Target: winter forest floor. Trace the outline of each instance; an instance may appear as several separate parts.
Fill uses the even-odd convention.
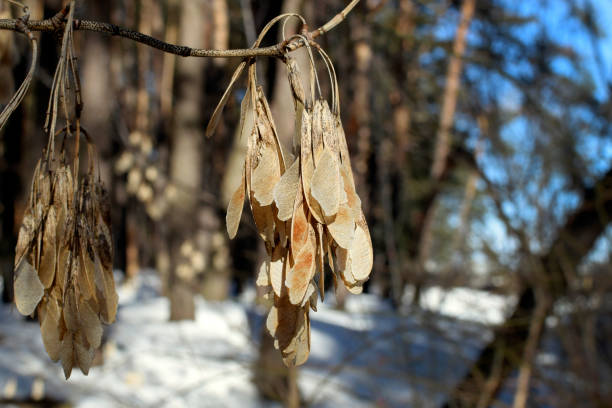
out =
[[[75,369],[70,380],[65,381],[60,365],[50,361],[44,350],[37,321],[25,321],[12,305],[0,305],[0,392],[4,399],[25,400],[32,397],[66,401],[74,407],[272,407],[280,404],[261,400],[251,380],[251,366],[256,361],[259,339],[266,312],[255,305],[254,291],[221,303],[196,298],[196,321],[169,322],[169,300],[159,295],[159,282],[154,274],[145,272],[134,282],[119,286],[120,303],[117,322],[105,330],[104,365],[92,367],[88,376]],[[461,377],[491,333],[487,325],[500,322],[512,301],[492,295],[461,289],[446,293],[434,288],[425,292],[423,299],[426,310],[395,312],[375,295],[362,295],[349,298],[345,311],[334,310],[333,295],[319,306],[318,312],[311,312],[312,326],[311,356],[299,372],[299,387],[306,406],[317,407],[349,406],[354,407],[434,407],[440,404],[448,391]]]

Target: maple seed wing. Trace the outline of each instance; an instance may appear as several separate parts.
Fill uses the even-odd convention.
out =
[[[57,225],[55,208],[51,206],[48,212],[43,235],[42,254],[39,269],[39,277],[45,288],[49,288],[54,280],[57,260],[56,241],[56,237]]]
[[[94,349],[100,347],[103,332],[103,328],[99,319],[95,312],[91,308],[87,301],[80,301],[79,307],[80,323],[87,341]]]
[[[287,278],[286,285],[289,290],[289,299],[292,304],[296,305],[300,305],[305,297],[309,285],[315,273],[316,269],[315,248],[311,245],[305,245],[301,251],[296,257],[294,266],[288,274]]]
[[[341,247],[345,249],[350,249],[352,246],[355,233],[355,222],[353,216],[353,211],[348,206],[343,204],[339,208],[338,212],[332,222],[329,222],[327,226],[328,230],[336,243]]]
[[[20,263],[23,258],[26,254],[31,244],[35,237],[35,231],[38,227],[36,220],[32,212],[31,208],[27,208],[24,214],[21,227],[19,232],[18,239],[16,247],[15,266]]]
[[[365,228],[362,222],[359,224],[355,232],[355,238],[352,246],[349,252],[350,254],[353,278],[358,281],[364,281],[368,279],[373,263],[373,255],[372,246],[367,226]]]
[[[44,314],[44,317],[41,321],[41,332],[44,346],[47,353],[54,362],[59,361],[61,344],[59,328],[60,320],[60,310],[55,299],[50,299],[46,304],[46,310]]]
[[[68,333],[63,338],[61,347],[60,352],[60,357],[66,380],[69,379],[72,371],[74,361],[74,357],[73,342],[72,334]]]
[[[280,296],[282,288],[283,268],[283,264],[282,258],[276,261],[270,262],[270,274],[269,274],[272,287],[276,296]]]
[[[44,287],[40,280],[36,271],[32,265],[28,261],[24,259],[19,265],[15,273],[14,290],[16,307],[22,315],[31,315],[40,301],[44,293]]]
[[[272,204],[274,197],[273,193],[275,185],[276,185],[280,178],[280,171],[278,157],[276,152],[269,146],[262,149],[262,153],[257,166],[252,172],[251,187],[254,197],[258,201],[260,205],[265,206]]]
[[[214,132],[218,124],[221,117],[221,114],[232,92],[231,92],[235,83],[239,77],[246,66],[246,61],[242,61],[239,65],[234,72],[231,79],[229,84],[224,93],[222,97],[214,111],[206,130],[206,137],[210,137]]]
[[[339,195],[340,183],[338,163],[330,149],[325,148],[313,173],[311,181],[311,194],[319,204],[325,216],[330,217],[334,216],[338,211],[339,203]]]
[[[300,161],[298,157],[293,163],[288,170],[284,173],[274,189],[274,200],[278,209],[278,219],[282,221],[287,221],[293,216],[294,205],[299,183]]]
[[[237,189],[233,194],[228,205],[226,216],[226,225],[228,234],[230,239],[233,239],[236,235],[239,225],[244,205],[245,193],[245,181],[244,172],[242,172],[241,183]]]
[[[267,261],[263,261],[261,265],[257,276],[256,283],[257,286],[265,288],[270,286],[271,285],[270,276],[268,270],[268,268]]]

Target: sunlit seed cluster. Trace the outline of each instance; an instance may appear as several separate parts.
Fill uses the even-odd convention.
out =
[[[296,127],[293,155],[284,154],[265,95],[256,80],[255,61],[249,61],[247,92],[241,104],[240,138],[246,142],[247,148],[242,177],[229,203],[226,215],[228,235],[232,238],[237,234],[245,199],[247,199],[258,231],[265,244],[268,257],[260,267],[257,282],[272,302],[266,325],[287,366],[303,364],[307,360],[310,349],[310,326],[309,309],[316,310],[318,297],[325,298],[324,275],[326,256],[336,288],[338,276],[350,293],[361,293],[363,284],[369,277],[373,262],[373,251],[369,232],[355,188],[348,149],[340,119],[338,87],[331,59],[319,49],[332,79],[332,109],[322,95],[315,96],[315,82],[319,90],[313,59],[310,52],[312,67],[310,77],[303,78],[295,61],[288,54],[285,59],[295,107]],[[303,79],[310,83],[310,98],[306,99],[302,83]],[[226,100],[225,95],[217,110],[221,108]],[[212,128],[218,119],[213,115]]]

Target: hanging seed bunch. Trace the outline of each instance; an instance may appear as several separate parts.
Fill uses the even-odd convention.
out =
[[[287,366],[303,364],[307,360],[310,349],[310,326],[309,309],[316,310],[318,297],[324,298],[324,270],[327,262],[336,288],[338,277],[351,293],[361,293],[363,284],[369,277],[373,261],[372,244],[359,197],[356,193],[347,145],[340,119],[338,85],[331,60],[323,50],[317,49],[328,69],[332,85],[332,109],[321,95],[309,41],[298,35],[305,42],[311,61],[310,75],[304,79],[295,60],[289,54],[284,57],[294,101],[296,124],[293,146],[293,156],[283,153],[265,96],[256,82],[255,61],[249,61],[248,87],[241,106],[240,135],[248,144],[242,180],[232,197],[227,210],[226,223],[230,239],[236,235],[245,197],[247,197],[259,235],[263,238],[268,256],[258,272],[257,285],[263,288],[273,303],[267,318],[266,325]],[[209,125],[209,134],[218,120],[218,112],[225,102],[225,94]],[[310,98],[306,99],[302,83],[303,79],[310,83]],[[243,67],[239,66],[232,80],[232,86]],[[315,84],[319,96],[315,98]]]
[[[67,379],[76,365],[87,375],[95,352],[100,345],[103,331],[102,323],[108,324],[114,321],[117,307],[117,299],[112,271],[112,242],[108,194],[100,180],[95,148],[91,140],[81,129],[79,119],[81,107],[77,70],[73,56],[71,27],[73,4],[72,2],[63,41],[60,61],[55,75],[45,131],[49,138],[47,146],[35,169],[28,204],[18,238],[16,250],[14,287],[15,301],[18,311],[24,315],[38,315],[44,346],[52,361],[61,361]],[[88,170],[81,176],[79,170],[80,140],[82,133],[87,137]],[[55,127],[57,119],[58,105],[63,109],[66,126],[56,136]],[[67,97],[72,92],[74,96],[73,106],[68,106]],[[56,139],[63,136],[59,151],[56,151]],[[69,147],[69,139],[75,142]]]

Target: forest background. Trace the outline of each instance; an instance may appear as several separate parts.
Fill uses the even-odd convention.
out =
[[[429,378],[429,370],[442,364],[427,352],[414,356],[407,333],[395,330],[388,352],[403,361],[395,367],[417,391],[396,406],[419,406],[415,395],[433,393],[438,397],[423,406],[606,406],[612,398],[612,276],[610,271],[612,196],[612,31],[612,6],[607,0],[537,0],[526,2],[503,0],[364,0],[332,31],[317,39],[333,59],[340,86],[343,122],[352,159],[355,179],[374,245],[374,269],[365,289],[399,323],[420,315],[418,330],[433,330],[439,338],[462,347],[472,335],[474,321],[453,320],[452,329],[439,324],[439,311],[428,308],[428,294],[470,289],[470,308],[487,307],[480,301],[489,295],[499,296],[507,305],[498,322],[478,322],[488,333],[473,351],[447,376]],[[252,219],[244,215],[237,239],[230,241],[225,231],[225,212],[244,153],[235,139],[244,82],[235,87],[215,136],[206,140],[204,130],[240,59],[183,58],[100,33],[75,31],[85,108],[82,122],[101,153],[101,174],[111,193],[117,276],[134,282],[145,269],[153,269],[168,303],[170,321],[195,319],[199,296],[210,302],[236,301],[252,287],[263,252]],[[212,49],[246,48],[270,19],[283,12],[300,12],[313,28],[321,25],[345,6],[343,1],[151,0],[102,2],[82,0],[75,13],[79,18],[109,22],[173,43]],[[56,35],[40,33],[40,64],[27,96],[0,134],[0,266],[4,277],[3,301],[10,305],[15,245],[34,167],[46,142],[41,131],[58,51]],[[254,333],[258,354],[253,361],[253,383],[261,397],[295,406],[305,402],[296,382],[299,370],[282,367],[267,333]],[[295,120],[285,107],[293,105],[283,66],[273,58],[260,57],[258,70],[283,142],[289,146]],[[15,33],[0,30],[0,104],[6,104],[28,71],[28,41]],[[32,20],[51,17],[65,5],[61,1],[28,0]],[[351,318],[348,292],[339,292],[330,303]],[[0,18],[17,18],[22,10],[0,0]],[[283,34],[273,28],[265,45],[278,42]],[[373,404],[383,397],[374,393],[363,398]],[[13,334],[0,332],[0,347]],[[330,94],[329,83],[322,79],[323,94]]]

